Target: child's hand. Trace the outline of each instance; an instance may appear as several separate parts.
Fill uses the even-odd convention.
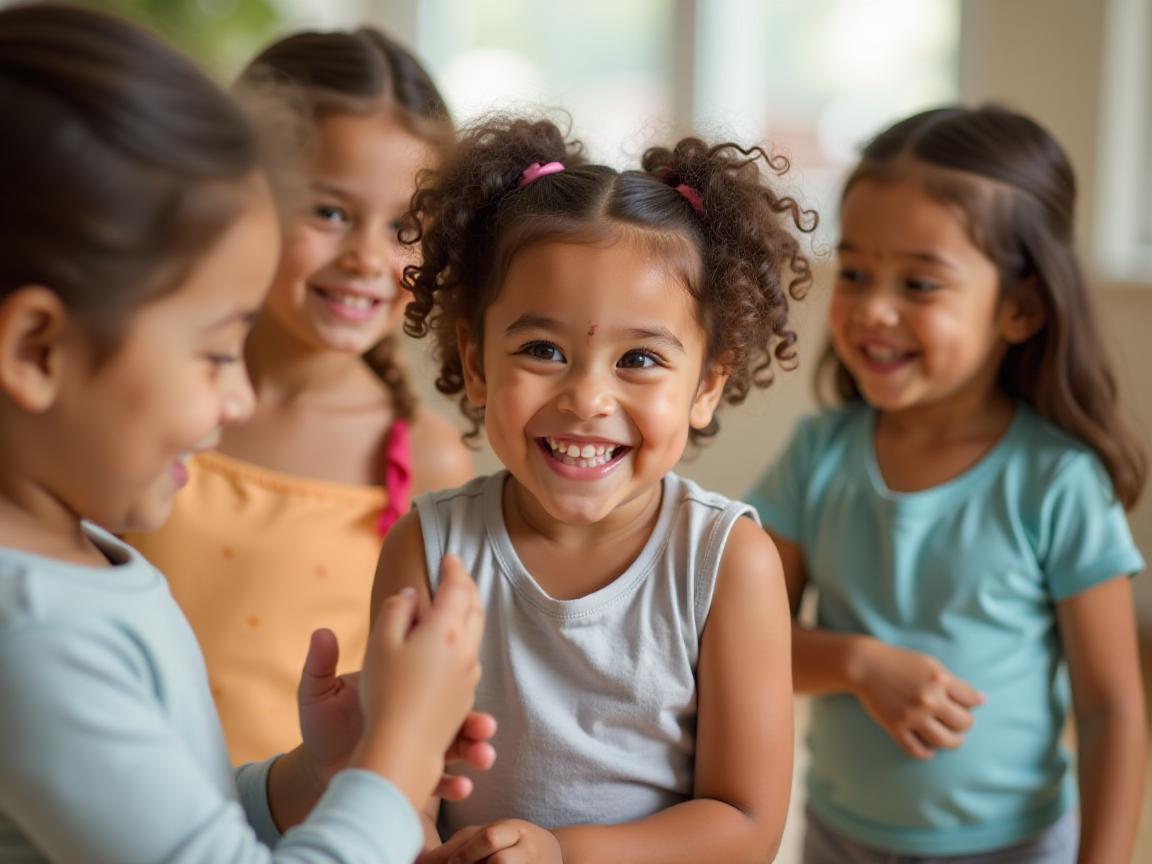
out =
[[[364,717],[364,733],[349,763],[378,772],[392,780],[418,809],[434,791],[442,773],[445,753],[456,738],[471,707],[480,671],[477,655],[484,618],[475,585],[456,558],[447,555],[443,563],[440,587],[424,618],[417,620],[417,598],[414,591],[406,590],[385,600],[371,634],[359,682],[360,702]]]
[[[956,749],[963,743],[964,733],[974,721],[970,710],[984,703],[984,696],[956,676],[931,656],[892,646],[876,640],[868,640],[858,660],[855,695],[869,714],[907,754],[919,759],[929,759],[941,748]]]
[[[481,861],[487,864],[564,864],[559,842],[554,834],[532,823],[522,820],[509,819],[495,822],[485,826],[474,826],[460,829],[441,846],[427,853],[419,859],[419,864],[476,864]]]
[[[297,692],[297,698],[304,753],[321,789],[325,788],[333,775],[345,766],[363,731],[363,722],[358,693],[358,673],[336,674],[339,652],[337,638],[331,630],[321,629],[313,631]]]
[[[330,630],[321,629],[313,632],[298,690],[298,702],[304,753],[319,790],[325,788],[333,775],[345,766],[364,729],[358,694],[359,672],[336,675],[339,652],[336,636]],[[478,770],[487,770],[495,761],[495,750],[489,742],[496,730],[496,720],[488,714],[470,711],[443,757],[446,764],[464,762]],[[468,778],[444,774],[434,794],[449,800],[462,800],[472,792],[472,781]]]
[[[496,731],[496,719],[489,714],[474,711],[469,713],[444,757],[447,764],[462,762],[477,770],[487,770],[495,762],[496,752],[490,741]],[[467,798],[473,790],[472,780],[467,777],[444,774],[438,784],[434,794],[442,799],[457,801]]]

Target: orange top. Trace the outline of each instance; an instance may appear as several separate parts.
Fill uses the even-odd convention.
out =
[[[175,498],[173,513],[163,529],[125,537],[164,573],[200,641],[231,757],[238,764],[285,752],[301,742],[295,694],[311,631],[322,626],[334,630],[340,642],[340,672],[358,669],[362,661],[368,629],[370,595],[383,533],[408,504],[407,436],[398,421],[389,437],[387,486],[359,486],[331,483],[279,473],[214,452],[196,455],[189,466],[189,483]]]

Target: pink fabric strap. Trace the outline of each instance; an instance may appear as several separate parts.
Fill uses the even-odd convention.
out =
[[[384,459],[384,485],[388,493],[387,503],[381,512],[377,525],[378,533],[383,537],[401,516],[411,507],[411,451],[410,428],[406,421],[398,419],[393,422],[386,441]]]
[[[538,162],[532,164],[522,172],[517,188],[522,188],[534,182],[542,177],[564,171],[565,167],[562,163],[554,161],[542,164]]]

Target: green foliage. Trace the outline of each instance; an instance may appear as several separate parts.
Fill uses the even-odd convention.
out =
[[[229,77],[260,47],[269,40],[281,21],[280,13],[273,0],[83,0],[81,5],[112,13],[147,26],[200,62],[203,66],[220,76]]]

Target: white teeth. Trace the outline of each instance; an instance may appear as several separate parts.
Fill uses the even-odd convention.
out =
[[[548,436],[545,440],[552,452],[554,457],[566,464],[582,468],[597,467],[610,462],[617,448],[610,445],[579,444],[563,442]]]
[[[872,346],[864,346],[863,353],[870,359],[882,363],[889,363],[898,361],[904,357],[904,352],[895,349]]]
[[[351,309],[356,310],[364,310],[372,308],[376,303],[373,298],[362,295],[349,293],[327,289],[319,289],[322,294],[329,300]]]

